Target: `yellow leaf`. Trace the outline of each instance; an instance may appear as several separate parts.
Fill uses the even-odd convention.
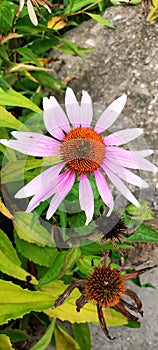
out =
[[[12,350],[13,348],[11,342],[9,338],[6,334],[0,334],[0,350]]]
[[[80,348],[77,342],[64,330],[61,326],[57,325],[54,330],[56,345],[56,350],[80,350]]]
[[[44,312],[51,318],[53,317],[61,319],[63,321],[68,321],[72,323],[77,322],[77,323],[92,322],[97,324],[99,323],[98,318],[96,307],[93,303],[88,303],[82,308],[80,312],[77,312],[75,303],[81,294],[76,288],[62,305],[53,309],[49,309]],[[106,320],[107,326],[118,326],[123,325],[128,323],[126,318],[121,314],[114,310],[109,308],[104,310],[104,315]],[[41,290],[48,293],[52,293],[53,297],[57,298],[61,294],[62,294],[66,287],[60,279],[59,281],[54,281],[47,285],[42,287]]]
[[[14,217],[12,215],[9,211],[4,204],[0,198],[0,212],[5,216],[12,220],[13,220]]]
[[[155,12],[158,10],[158,0],[152,0],[152,6],[149,12],[147,17],[147,21],[151,22],[155,20],[158,16],[158,13]]]
[[[49,28],[51,28],[55,30],[59,30],[65,27],[67,23],[65,20],[63,20],[61,16],[56,16],[54,17],[50,20],[48,21],[47,26]]]
[[[7,70],[7,73],[19,72],[24,71],[43,71],[47,70],[48,71],[52,71],[52,69],[47,69],[42,67],[38,67],[30,64],[29,64],[20,63],[16,64],[12,67]]]
[[[0,41],[0,45],[1,45],[8,41],[9,40],[22,37],[23,35],[22,34],[10,33],[8,35],[4,37],[2,36],[1,35]]]

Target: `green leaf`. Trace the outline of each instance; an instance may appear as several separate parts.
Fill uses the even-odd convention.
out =
[[[17,119],[9,112],[4,108],[1,105],[0,108],[0,127],[2,127],[11,128],[16,130],[20,129],[24,131],[28,131],[28,128]]]
[[[64,43],[64,45],[68,47],[68,49],[69,49],[75,54],[81,58],[83,58],[83,57],[80,50],[78,48],[75,44],[70,41],[63,38],[60,38],[60,41]]]
[[[34,111],[35,112],[40,113],[41,111],[41,109],[37,106],[30,100],[28,99],[20,93],[17,92],[11,89],[7,91],[3,91],[0,87],[0,105],[11,106],[16,106],[30,109]]]
[[[0,334],[0,350],[11,350],[15,349],[13,348],[10,340],[8,336],[4,334]]]
[[[35,243],[40,246],[47,246],[54,247],[54,242],[50,234],[40,223],[38,219],[31,228],[33,215],[32,213],[17,212],[14,216],[15,220],[13,224],[17,234],[20,238],[26,241],[31,243]]]
[[[33,72],[32,75],[36,80],[38,80],[39,83],[44,86],[47,87],[56,91],[61,91],[62,88],[65,88],[65,86],[62,82],[55,78],[51,75],[48,73],[44,71],[45,72],[40,72],[41,71],[37,72]]]
[[[78,260],[81,255],[81,253],[80,248],[75,247],[77,248],[71,248],[66,254],[64,258],[64,261],[63,266],[58,277],[60,278],[61,277],[66,273],[70,271],[71,271],[71,270],[74,265],[77,260],[78,262]]]
[[[9,337],[12,342],[17,342],[27,340],[29,339],[29,336],[25,333],[26,332],[20,329],[17,329],[5,328],[5,330],[1,330],[0,333],[3,334],[1,333],[5,334],[4,333]]]
[[[54,331],[55,321],[57,320],[53,319],[42,338],[32,347],[31,346],[30,350],[45,350],[50,343],[51,341],[52,335]]]
[[[125,211],[128,215],[132,216],[132,219],[137,220],[143,221],[146,220],[152,220],[154,217],[151,209],[150,208],[150,203],[147,201],[143,200],[139,200],[140,206],[140,208],[136,208],[133,204],[129,204],[126,208]]]
[[[94,0],[74,0],[73,3],[73,7],[72,4],[72,0],[71,2],[67,7],[64,13],[64,15],[68,15],[70,13],[76,12],[86,6],[90,4],[92,4],[96,1]]]
[[[16,6],[10,1],[4,0],[1,0],[0,3],[0,18],[1,32],[3,32],[5,36],[8,33],[11,28],[12,25],[12,21],[14,16],[13,10],[18,7],[14,7]]]
[[[27,171],[37,168],[41,167],[45,167],[52,166],[61,162],[61,158],[60,155],[58,156],[54,156],[45,158],[45,156],[42,160],[34,159],[35,158],[28,160],[19,160],[8,162],[2,169],[1,175],[2,177],[2,184],[4,184],[15,181],[23,180]]]
[[[79,323],[74,323],[72,326],[75,338],[77,341],[80,347],[80,350],[91,350],[91,345],[90,332],[89,327],[87,323],[83,323],[77,324]]]
[[[39,61],[37,56],[32,52],[32,50],[26,47],[22,47],[24,48],[17,48],[16,51],[20,54],[28,61],[28,59],[32,61],[36,66],[41,67],[41,65]]]
[[[0,280],[0,311],[1,309],[0,318],[0,323],[1,325],[7,322],[12,319],[20,318],[31,311],[37,311],[39,312],[47,309],[52,307],[53,306],[54,298],[53,294],[36,291],[34,292],[22,289],[22,288],[10,282]]]
[[[78,344],[67,332],[64,328],[58,325],[57,324],[54,331],[55,335],[56,350],[80,350],[80,348]]]
[[[45,285],[53,281],[58,277],[60,270],[61,270],[64,263],[64,259],[66,252],[62,251],[63,252],[58,252],[56,251],[52,257],[52,265],[48,271],[46,273],[40,280],[36,288],[40,288]]]
[[[30,243],[19,238],[17,234],[15,234],[15,241],[17,248],[23,256],[24,256],[35,263],[41,266],[45,266],[48,267],[52,266],[54,258],[52,257],[56,256],[56,248],[50,247],[45,247]]]
[[[158,231],[157,231],[150,227],[144,224],[142,224],[136,229],[135,233],[128,238],[126,238],[126,241],[131,242],[158,242]]]
[[[115,27],[111,24],[105,19],[99,15],[97,14],[89,13],[85,12],[85,13],[96,21],[110,28],[114,29]]]
[[[26,278],[28,275],[32,277],[32,282],[36,284],[37,284],[37,281],[34,276],[32,276],[26,271],[22,268],[21,267],[21,263],[18,257],[14,248],[13,248],[11,243],[5,233],[1,230],[0,231],[0,271],[10,276],[21,280],[26,281]]]

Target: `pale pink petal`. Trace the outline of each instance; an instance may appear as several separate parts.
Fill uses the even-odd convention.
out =
[[[114,206],[113,199],[112,195],[111,190],[103,175],[99,170],[95,170],[94,173],[97,186],[99,192],[101,197],[104,202],[110,209],[108,213],[108,217],[110,215],[112,211]]]
[[[85,128],[90,126],[92,119],[93,115],[92,102],[90,95],[85,91],[83,89],[82,93],[81,106],[81,126]]]
[[[86,221],[85,225],[88,225],[89,223],[92,219],[94,211],[94,198],[93,193],[90,182],[86,176],[87,175],[82,174],[80,177],[79,192],[79,197],[80,205],[82,210],[85,211],[86,217],[87,218]]]
[[[151,171],[157,171],[157,167],[149,161],[140,156],[139,155],[138,151],[128,151],[124,149],[120,148],[116,146],[107,146],[106,149],[106,153],[105,155],[107,159],[124,167],[136,169]]]
[[[55,186],[53,185],[57,183],[57,179],[60,172],[63,168],[65,164],[63,161],[62,163],[54,165],[37,176],[26,185],[22,188],[15,194],[15,198],[25,198],[29,197],[33,195],[37,195],[39,194],[45,199],[46,196],[44,192],[48,190],[48,187]]]
[[[65,100],[65,104],[67,115],[72,125],[76,128],[76,127],[80,127],[81,121],[81,108],[72,89],[68,87],[66,91]]]
[[[50,204],[49,208],[47,212],[46,219],[48,219],[48,221],[57,209],[61,203],[67,195],[71,189],[75,181],[75,173],[70,173],[70,171],[67,171],[59,176],[59,181],[57,187],[58,189],[50,203]]]
[[[153,154],[155,152],[151,149],[143,149],[145,150],[133,151],[132,151],[135,156],[138,157],[147,157]]]
[[[37,26],[38,25],[38,21],[36,15],[32,4],[30,0],[27,0],[27,4],[28,12],[30,19],[34,26]]]
[[[113,173],[110,169],[106,168],[106,173],[108,176],[110,180],[122,195],[133,204],[137,207],[140,207],[140,205],[136,198],[134,196],[131,192],[119,177]]]
[[[133,128],[131,129],[126,129],[118,131],[104,138],[104,143],[107,145],[120,145],[125,144],[137,138],[144,133],[142,128]]]
[[[105,171],[106,172],[107,167],[114,173],[119,177],[125,181],[136,186],[143,188],[147,188],[150,186],[144,180],[137,175],[133,173],[129,170],[114,163],[109,160],[105,159],[102,165],[101,166]]]
[[[66,115],[61,107],[56,100],[52,95],[49,100],[47,97],[44,97],[43,99],[44,117],[44,121],[46,128],[52,136],[61,140],[64,138],[64,134],[62,130],[66,131],[64,132],[69,132],[70,130],[70,128],[68,120],[66,116]]]
[[[24,0],[20,0],[18,9],[16,14],[17,18],[20,14],[24,6]]]
[[[126,94],[124,94],[118,98],[110,104],[107,108],[102,114],[99,119],[94,129],[97,133],[100,133],[109,128],[116,120],[119,116],[123,109],[125,105],[127,98]]]
[[[11,134],[16,138],[18,139],[16,140],[8,140],[2,139],[0,142],[4,145],[20,152],[27,155],[37,156],[41,157],[54,156],[60,154],[60,144],[58,141],[54,140],[50,137],[41,134],[30,132],[23,132],[13,131]]]

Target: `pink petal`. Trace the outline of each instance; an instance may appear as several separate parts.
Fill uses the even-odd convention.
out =
[[[131,129],[126,129],[118,131],[104,138],[104,143],[107,145],[120,145],[125,144],[137,138],[144,133],[142,128],[133,128]]]
[[[74,127],[74,128],[79,127],[80,127],[81,121],[81,110],[80,106],[72,89],[68,87],[66,91],[65,100],[65,105],[67,114],[69,119],[71,123]]]
[[[125,105],[127,98],[126,94],[124,94],[118,98],[110,104],[100,117],[94,129],[97,133],[100,133],[109,128],[116,120],[119,116],[123,109]]]
[[[75,181],[75,173],[70,173],[70,171],[67,171],[59,176],[59,180],[58,185],[57,184],[58,189],[50,203],[50,204],[49,208],[47,212],[46,219],[48,219],[48,221],[57,209],[61,203],[67,195],[71,189]]]
[[[119,166],[119,165],[114,163],[109,160],[105,159],[102,165],[101,166],[105,171],[105,173],[107,168],[109,169],[119,177],[125,181],[136,186],[143,188],[148,188],[149,186],[146,182],[137,175],[133,173],[127,169],[123,167]]]
[[[55,165],[46,170],[37,176],[26,185],[22,188],[15,194],[15,198],[25,198],[29,197],[33,195],[38,195],[38,194],[44,198],[45,200],[45,194],[48,189],[49,186],[54,186],[54,182],[56,185],[57,178],[60,172],[64,166],[65,164],[63,161],[62,163]]]
[[[85,128],[90,126],[92,119],[93,115],[92,102],[90,95],[85,91],[83,89],[82,93],[81,106],[81,126]]]
[[[124,149],[114,146],[107,146],[106,149],[106,153],[105,155],[107,159],[124,167],[136,169],[151,171],[157,171],[157,167],[147,160],[140,156],[139,155],[139,151],[128,151]]]
[[[90,182],[86,176],[87,175],[82,174],[80,177],[79,192],[79,197],[80,205],[82,210],[85,211],[86,217],[87,219],[85,225],[88,225],[89,223],[92,219],[94,211],[94,198],[93,193]]]
[[[103,175],[99,170],[95,170],[94,173],[98,190],[102,199],[106,205],[110,208],[110,211],[108,212],[108,216],[110,215],[113,209],[114,203],[113,204],[113,199],[112,195],[111,190]]]
[[[20,152],[24,154],[35,156],[45,157],[50,156],[54,156],[60,154],[60,144],[58,141],[54,140],[50,137],[41,134],[30,132],[25,132],[13,131],[11,134],[16,138],[18,139],[16,140],[1,140],[2,144]]]
[[[136,198],[134,196],[131,192],[118,176],[114,174],[111,170],[106,167],[106,170],[104,167],[104,169],[110,180],[118,190],[123,196],[137,207],[140,207],[140,205]]]
[[[43,99],[44,117],[44,121],[46,128],[52,136],[53,136],[61,140],[64,138],[64,134],[62,130],[66,131],[64,132],[69,132],[70,130],[70,128],[68,120],[66,116],[66,115],[61,107],[56,100],[52,95],[49,100],[47,97],[44,97]]]
[[[27,4],[28,12],[30,19],[34,26],[37,26],[38,25],[38,21],[36,15],[32,4],[30,0],[27,0]]]

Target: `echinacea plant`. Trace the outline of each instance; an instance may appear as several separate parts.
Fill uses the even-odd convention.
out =
[[[37,176],[17,192],[15,198],[24,198],[33,196],[26,210],[28,214],[42,202],[52,197],[45,219],[50,219],[72,188],[76,179],[79,179],[79,200],[81,209],[86,213],[86,226],[92,220],[94,212],[94,196],[89,178],[94,175],[99,193],[103,201],[109,209],[107,215],[111,214],[113,210],[114,204],[112,193],[105,176],[106,175],[112,183],[123,196],[137,207],[140,206],[138,201],[125,184],[124,181],[130,184],[147,189],[148,184],[140,177],[129,170],[129,168],[150,171],[156,171],[157,167],[145,158],[154,152],[148,149],[137,151],[124,150],[121,146],[137,138],[143,133],[143,129],[139,128],[135,128],[120,130],[109,135],[103,133],[117,120],[125,105],[127,97],[125,93],[109,105],[106,110],[102,113],[94,128],[91,125],[93,117],[93,111],[91,97],[86,91],[82,92],[81,104],[79,104],[72,89],[67,87],[65,98],[65,102],[66,114],[53,95],[50,98],[44,97],[43,102],[45,127],[51,136],[44,135],[32,132],[26,132],[14,131],[11,133],[15,140],[1,140],[2,144],[27,155],[39,157],[46,157],[60,155],[61,162],[49,168]]]
[[[76,311],[79,312],[83,308],[86,303],[91,302],[95,304],[97,309],[98,317],[100,325],[104,333],[110,340],[112,339],[106,326],[106,322],[103,312],[105,308],[110,307],[121,313],[128,319],[134,321],[134,322],[138,320],[138,317],[132,314],[129,310],[130,310],[143,316],[142,303],[137,294],[126,286],[126,280],[132,279],[153,268],[157,266],[143,268],[126,274],[122,267],[114,268],[112,266],[112,259],[108,265],[107,263],[107,259],[110,255],[110,251],[104,251],[103,254],[100,265],[94,266],[94,270],[89,273],[86,280],[80,279],[76,280],[70,285],[66,289],[56,300],[54,306],[57,307],[61,305],[69,296],[75,288],[78,288],[82,295],[76,300]],[[127,302],[124,298],[126,295],[132,299],[132,303]]]

